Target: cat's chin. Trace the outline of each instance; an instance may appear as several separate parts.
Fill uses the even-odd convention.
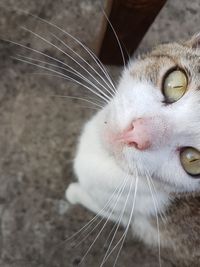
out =
[[[137,163],[137,151],[132,151],[131,156],[130,155],[126,153],[125,154],[123,150],[121,151],[113,154],[114,160],[115,158],[116,165],[120,167],[120,168],[125,174],[134,176],[137,175],[137,176],[140,175],[140,176],[145,174],[144,171],[144,169],[140,168],[139,167]]]

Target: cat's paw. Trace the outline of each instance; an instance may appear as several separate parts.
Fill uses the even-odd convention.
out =
[[[71,183],[65,192],[66,199],[72,204],[80,204],[87,208],[96,213],[98,213],[101,207],[98,207],[95,202],[87,192],[83,189],[79,183]]]
[[[68,201],[72,204],[77,204],[79,203],[78,199],[79,199],[80,187],[78,183],[71,183],[68,187],[65,192],[65,196]]]

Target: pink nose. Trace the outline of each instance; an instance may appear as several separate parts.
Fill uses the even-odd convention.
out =
[[[150,121],[150,119],[140,118],[136,120],[135,120],[129,128],[122,133],[121,137],[121,141],[128,145],[128,146],[132,146],[140,150],[145,150],[151,147],[152,143],[152,132],[153,134],[152,124]]]

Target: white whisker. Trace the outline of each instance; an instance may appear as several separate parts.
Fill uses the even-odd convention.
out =
[[[4,40],[10,43],[12,43],[16,45],[31,51],[35,52],[35,53],[43,55],[43,56],[48,58],[61,64],[68,67],[68,68],[73,70],[73,71],[78,73],[81,77],[82,78],[83,76],[83,81],[85,79],[83,75],[82,77],[82,75],[70,66],[67,64],[53,57],[48,55],[49,54],[44,53],[32,48],[26,46],[16,42],[9,40]],[[106,99],[103,100],[108,103],[108,100]],[[25,62],[29,64],[31,63]],[[98,95],[99,97],[99,94],[95,94]],[[69,80],[68,78],[67,80]]]
[[[23,13],[27,14],[40,21],[48,25],[49,25],[54,28],[65,34],[73,40],[83,48],[91,57],[100,69],[102,72],[106,77],[110,83],[114,90],[115,91],[116,89],[112,80],[108,73],[107,69],[105,67],[94,53],[79,40],[75,37],[66,31],[55,24],[40,17],[36,15],[32,14],[31,13],[18,8],[14,8],[17,10]]]
[[[52,257],[58,247],[62,246],[66,243],[80,235],[86,232],[97,220],[100,216],[103,216],[103,214],[108,207],[109,207],[111,202],[112,202],[115,197],[116,192],[118,195],[118,191],[120,191],[125,182],[125,179],[119,186],[115,188],[115,189],[112,193],[105,205],[95,216],[75,233],[71,236],[67,238],[65,238],[65,240],[59,243],[56,247],[57,247],[52,255]]]
[[[114,198],[115,197],[115,193],[119,194],[118,193],[118,191],[120,191],[125,182],[124,180],[118,187],[116,187],[114,191],[110,197],[105,205],[93,218],[78,231],[70,237],[65,240],[66,242],[70,240],[78,235],[85,229],[87,230],[86,228],[95,222],[99,217],[103,215],[104,210],[108,207],[109,207],[110,204]]]
[[[102,218],[88,234],[77,244],[76,245],[75,247],[79,246],[83,241],[87,239],[87,238],[100,224],[104,219],[103,215]],[[120,187],[118,191],[117,189],[118,192],[115,193],[117,193],[117,197],[120,194],[123,192],[124,188],[126,185],[126,178]],[[107,207],[108,209],[108,211],[106,211],[106,209],[104,209],[104,213],[107,212],[109,212],[110,209],[111,211],[111,216],[114,208],[112,209],[110,204],[111,202],[110,200]],[[116,199],[111,199],[115,201],[116,201]],[[118,197],[117,198],[117,202],[118,201]],[[114,194],[114,197],[113,198],[116,196]],[[107,223],[106,221],[105,225]],[[101,230],[102,232],[103,230],[103,229]],[[104,226],[102,227],[104,228]]]
[[[92,104],[96,106],[99,111],[99,108],[104,108],[104,105],[105,103],[98,99],[93,99],[89,97],[88,99],[80,97],[65,95],[51,95],[49,96],[61,98],[74,99],[84,101]],[[38,75],[47,76],[60,78],[61,79],[66,79],[66,78],[59,75],[54,74],[42,73],[33,73],[31,74]]]
[[[62,40],[55,35],[56,34],[50,33],[52,36],[60,42],[71,51],[79,58],[90,68],[98,75],[103,82],[111,89],[109,90],[105,87],[97,80],[96,79],[97,83],[99,83],[111,96],[115,96],[111,93],[113,92],[114,94],[115,92],[113,89],[107,82],[95,69],[92,65],[88,63],[85,59],[76,52],[68,45]],[[90,76],[95,77],[90,73],[88,72]]]
[[[76,96],[62,95],[57,94],[55,95],[49,95],[50,97],[53,96],[51,97],[65,98],[65,97],[70,99],[74,99],[84,101],[95,105],[100,108],[104,108],[105,102],[104,104],[103,100],[102,100],[95,98],[90,97],[92,96],[86,95],[87,99],[82,97],[77,96],[76,98]],[[33,72],[30,74],[35,75],[46,76],[53,77],[57,77],[62,79],[63,78],[58,75],[50,74],[46,72],[42,72],[36,73],[38,72]]]
[[[34,32],[29,29],[25,28],[27,27],[23,27],[21,28],[28,32],[32,34],[46,43],[55,48],[59,51],[61,52],[72,60],[77,64],[89,74],[90,74],[88,70],[85,68],[71,56],[64,51],[60,48],[40,35]],[[103,91],[99,89],[101,88],[96,87],[93,83],[93,87],[94,85],[98,91],[101,92],[108,101],[110,100],[110,97]],[[94,77],[95,81],[97,81],[96,78],[95,79]]]
[[[121,223],[122,219],[124,215],[125,209],[126,209],[130,194],[131,190],[132,190],[133,180],[131,180],[131,184],[129,188],[128,194],[125,201],[124,205],[123,210],[122,210],[120,215],[119,218],[115,224],[117,226],[115,231],[111,240],[108,248],[104,257],[100,266],[100,267],[104,266],[103,265],[106,261],[109,256],[108,256],[110,248],[111,248],[113,242],[119,227]]]
[[[106,220],[106,221],[101,229],[88,249],[82,258],[81,262],[79,263],[82,263],[83,262],[85,258],[88,254],[97,240],[100,235],[104,229],[106,225],[111,217],[114,210],[123,192],[127,183],[129,177],[127,176],[124,181],[124,185],[120,193],[118,194],[117,199],[114,204],[110,213]]]
[[[15,57],[10,57],[13,58],[19,61],[27,63],[31,65],[36,66],[39,68],[47,70],[54,73],[58,74],[59,77],[60,75],[60,77],[65,79],[76,83],[84,87],[96,95],[100,98],[104,100],[104,101],[108,103],[108,100],[103,96],[93,90],[93,89],[73,78],[60,72],[54,70],[46,67],[44,66],[39,65],[29,61],[25,60]]]
[[[102,248],[105,248],[107,243],[110,238],[110,237],[114,231],[117,226],[117,223],[114,223],[114,224],[105,242],[104,243],[104,247]]]
[[[125,69],[126,64],[124,55],[122,47],[120,41],[114,28],[107,15],[104,9],[102,9],[103,13],[111,28],[114,34],[118,44],[121,54],[123,62],[124,67]]]
[[[50,63],[42,60],[36,59],[29,57],[21,55],[17,55],[19,54],[15,55],[19,58],[19,57],[30,60],[36,62],[42,63],[46,65],[54,67],[54,68],[61,69],[67,72],[72,73],[72,74],[86,82],[96,88],[97,87],[92,84],[94,83],[90,83],[92,82],[86,78],[85,78],[80,74],[78,72],[76,73],[73,71],[67,69],[63,67],[59,66],[55,64]]]
[[[138,182],[138,177],[137,175],[135,185],[135,189],[133,199],[132,208],[129,221],[126,228],[124,235],[124,238],[123,239],[117,255],[114,263],[113,267],[116,266],[117,261],[121,252],[123,246],[128,232],[130,225],[132,219],[135,206],[137,192]]]
[[[149,181],[152,185],[153,191],[154,189],[155,196],[155,200],[157,204],[158,207],[158,203],[156,195],[157,193],[155,186],[152,179],[150,175],[148,173]],[[158,211],[164,225],[166,224],[167,220],[167,218],[164,212],[162,212]]]
[[[135,188],[134,193],[132,207],[130,214],[129,220],[127,224],[127,226],[124,233],[116,244],[109,253],[102,263],[103,264],[99,267],[102,267],[103,265],[107,260],[119,244],[122,242],[121,247],[120,245],[120,249],[117,255],[117,257],[114,264],[115,265],[119,256],[120,253],[126,237],[129,229],[130,225],[132,219],[135,206],[136,198],[138,183],[138,176],[136,176]],[[132,189],[133,181],[132,181],[131,185],[131,189]]]
[[[146,175],[147,180],[151,194],[155,210],[156,216],[157,229],[158,233],[158,250],[159,262],[159,266],[162,267],[161,256],[161,246],[160,233],[160,229],[158,215],[157,211],[158,209],[153,193],[149,179],[149,177],[150,176]]]
[[[85,99],[80,97],[76,97],[65,95],[52,95],[52,97],[65,98],[78,100],[87,102],[97,106],[97,107],[102,108],[104,107],[100,105],[99,104],[94,102],[87,99]]]

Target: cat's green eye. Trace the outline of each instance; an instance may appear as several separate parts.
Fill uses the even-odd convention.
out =
[[[191,147],[187,147],[183,149],[182,150],[180,154],[180,160],[183,167],[185,171],[189,174],[193,176],[197,176],[200,175],[200,152],[198,150]]]
[[[163,85],[163,93],[167,102],[170,103],[172,103],[178,101],[185,93],[187,89],[187,83],[188,83],[186,74],[183,71],[179,70],[175,70],[171,72],[170,72],[165,79]]]

